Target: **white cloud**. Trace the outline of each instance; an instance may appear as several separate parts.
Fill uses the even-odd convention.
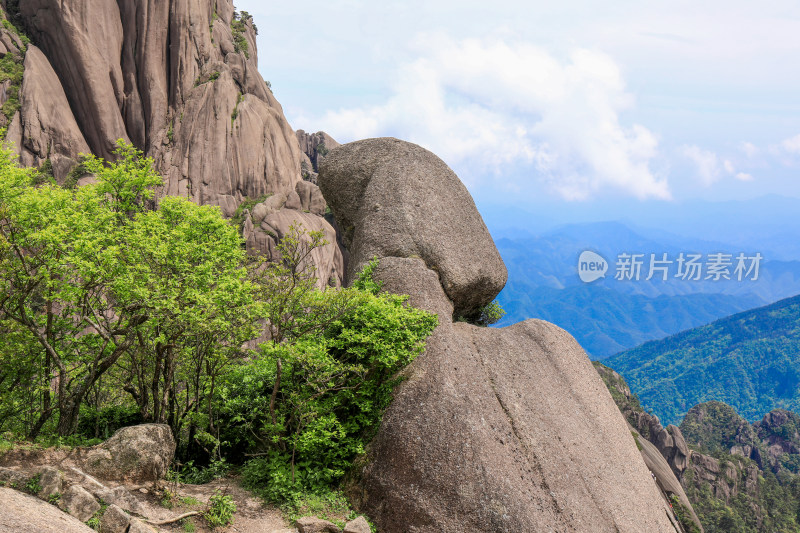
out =
[[[719,161],[717,154],[711,151],[706,150],[694,145],[689,146],[683,146],[682,151],[683,155],[689,159],[695,164],[698,175],[705,186],[709,186],[720,179],[721,175],[721,171]],[[730,163],[728,160],[726,163]]]
[[[800,154],[800,134],[799,134],[781,142],[780,147],[786,152],[793,154]]]
[[[652,169],[658,150],[658,139],[649,129],[637,124],[622,124],[620,113],[633,107],[633,97],[627,90],[620,69],[608,55],[580,48],[563,60],[530,43],[479,39],[456,40],[442,35],[419,38],[414,45],[419,55],[399,68],[389,98],[381,104],[330,111],[318,118],[300,117],[296,122],[327,131],[340,141],[376,136],[395,136],[426,146],[452,166],[469,183],[493,174],[496,180],[515,180],[512,176],[533,175],[566,198],[583,199],[610,188],[640,198],[670,198],[668,183]],[[512,188],[522,184],[515,182],[505,184]]]
[[[682,155],[693,162],[698,176],[705,187],[709,187],[721,179],[724,174],[731,176],[740,181],[746,182],[754,179],[752,175],[747,173],[738,171],[733,162],[729,159],[721,159],[715,152],[701,148],[695,145],[686,145],[681,148]]]
[[[727,173],[732,175],[735,174],[735,168],[732,162],[731,161],[726,159],[725,161],[724,159],[723,166],[724,168]]]
[[[750,142],[745,141],[740,144],[740,150],[749,158],[753,158],[758,155],[760,151],[757,146]]]

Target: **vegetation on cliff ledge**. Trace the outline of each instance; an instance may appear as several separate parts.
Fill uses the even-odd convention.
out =
[[[96,183],[68,190],[36,177],[34,170],[20,168],[12,151],[0,153],[0,429],[16,438],[84,442],[107,437],[120,426],[143,422],[168,423],[176,437],[182,474],[200,482],[204,474],[224,472],[230,463],[242,465],[246,482],[272,500],[291,500],[302,491],[324,491],[335,485],[371,438],[399,380],[397,373],[418,355],[437,322],[435,315],[409,307],[404,296],[381,293],[371,274],[377,263],[370,263],[350,289],[318,289],[311,253],[326,243],[321,232],[307,232],[293,225],[271,258],[247,255],[237,227],[224,219],[217,207],[199,206],[179,197],[153,198],[163,179],[153,171],[152,161],[132,146],[119,142],[114,164],[89,155],[82,160],[83,168],[96,176]]]

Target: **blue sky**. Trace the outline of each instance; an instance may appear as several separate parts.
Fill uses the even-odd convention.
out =
[[[800,3],[784,1],[764,3],[734,1],[610,2],[470,2],[436,1],[374,2],[343,0],[297,2],[237,0],[237,7],[253,14],[259,30],[259,63],[294,129],[325,130],[341,142],[387,134],[416,142],[435,152],[459,174],[478,201],[525,206],[547,203],[586,205],[601,202],[673,202],[747,199],[769,194],[800,196]]]

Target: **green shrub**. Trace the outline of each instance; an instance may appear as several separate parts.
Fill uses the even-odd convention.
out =
[[[212,528],[220,527],[224,527],[232,523],[233,519],[233,515],[236,511],[236,506],[231,496],[225,495],[222,492],[218,491],[210,497],[208,509],[203,516]]]
[[[25,491],[31,494],[35,495],[39,493],[42,489],[40,482],[41,474],[37,474],[28,480],[25,486]]]
[[[242,472],[245,483],[271,501],[289,501],[297,494],[329,490],[340,481],[356,457],[361,454],[379,426],[382,414],[391,401],[393,388],[402,380],[397,374],[422,351],[425,339],[437,324],[437,316],[407,306],[406,297],[378,292],[381,286],[371,278],[378,261],[373,261],[361,273],[350,290],[314,292],[315,306],[341,306],[345,309],[316,335],[307,335],[291,342],[262,344],[260,355],[250,363],[235,369],[221,390],[222,420],[230,421],[222,428],[222,439],[236,448],[258,452],[260,456],[247,462]],[[276,398],[275,410],[270,404],[270,395]]]

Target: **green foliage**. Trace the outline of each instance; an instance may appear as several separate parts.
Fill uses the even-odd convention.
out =
[[[68,174],[63,185],[63,188],[68,189],[74,189],[77,185],[79,179],[90,173],[84,163],[85,163],[87,156],[81,154],[78,158],[78,162],[72,168]]]
[[[146,202],[154,197],[154,188],[163,184],[163,178],[153,170],[154,162],[152,158],[145,157],[142,151],[120,139],[114,152],[116,161],[108,163],[93,155],[85,155],[82,163],[85,169],[90,173],[96,174],[98,179],[97,193],[108,196],[107,205],[111,210],[125,215],[130,218],[135,214],[144,212]]]
[[[631,431],[631,434],[633,437],[638,450],[640,451],[643,449],[641,444],[639,440],[639,436],[637,432],[635,431]]]
[[[372,276],[378,261],[369,262],[350,289],[321,288],[312,259],[314,250],[327,245],[323,233],[292,226],[279,240],[274,257],[247,257],[237,228],[222,218],[220,209],[169,196],[153,201],[162,179],[153,171],[152,162],[133,146],[119,142],[114,163],[85,155],[74,174],[93,173],[97,183],[69,190],[50,183],[32,186],[33,170],[20,168],[12,151],[0,151],[0,429],[52,446],[94,443],[125,425],[143,421],[169,424],[178,442],[178,454],[185,467],[172,478],[201,483],[226,474],[230,463],[243,464],[244,481],[270,499],[291,503],[303,494],[321,498],[339,482],[372,437],[405,367],[423,350],[424,341],[437,324],[435,315],[409,307],[404,296],[382,293]],[[230,499],[219,494],[206,517],[210,523],[227,524]],[[243,202],[237,215],[261,201],[264,197]],[[165,493],[165,504],[172,505],[174,498]],[[269,339],[255,348],[253,339]]]
[[[39,493],[42,489],[40,482],[41,474],[36,474],[28,480],[25,486],[25,491],[31,494],[35,495]]]
[[[2,106],[2,112],[10,122],[14,115],[20,109],[19,93],[22,83],[24,68],[24,58],[22,54],[11,52],[0,58],[0,82],[10,81],[10,85],[6,92],[7,99]],[[3,20],[4,24],[10,24],[7,20]]]
[[[692,407],[686,415],[680,425],[681,432],[688,441],[707,453],[713,454],[723,451],[727,451],[737,444],[742,444],[741,439],[752,433],[750,441],[755,440],[755,435],[750,428],[748,423],[736,413],[735,409],[721,402],[712,401]]]
[[[298,266],[313,248],[300,246],[298,236],[291,233],[280,244],[284,262],[272,263],[267,292],[283,296],[271,301],[263,313],[269,318],[273,342],[262,344],[258,358],[232,372],[226,385],[221,390],[224,418],[232,423],[222,431],[226,441],[261,455],[247,462],[242,472],[245,482],[268,499],[275,501],[290,501],[296,494],[326,490],[342,478],[355,457],[363,453],[391,399],[392,390],[401,381],[397,374],[422,351],[424,340],[437,324],[436,316],[407,306],[405,297],[388,294],[376,294],[379,286],[370,278],[376,262],[368,264],[351,289],[320,291],[314,288],[314,278]],[[320,246],[319,235],[310,242]]]
[[[747,420],[753,420],[778,407],[796,411],[800,410],[800,359],[795,356],[800,350],[800,297],[793,297],[774,304],[731,316],[702,327],[689,330],[658,341],[649,342],[604,361],[608,365],[625,375],[632,389],[636,391],[645,406],[652,409],[663,423],[678,423],[692,406],[712,400],[723,402],[731,406]]]
[[[234,48],[237,53],[244,53],[247,58],[249,58],[249,46],[246,38],[244,34],[247,30],[247,24],[252,23],[252,19],[247,12],[242,12],[250,18],[240,17],[235,11],[234,18],[231,23],[231,27],[233,38]]]
[[[238,116],[239,112],[239,105],[244,99],[244,94],[240,93],[239,94],[237,100],[237,102],[231,115],[231,119],[232,125]]]
[[[224,477],[230,473],[230,466],[224,458],[218,460],[212,460],[208,466],[196,466],[193,460],[188,461],[177,474],[176,479],[183,483],[194,484],[205,484],[217,479]]]
[[[221,527],[225,527],[233,522],[233,515],[236,511],[236,506],[231,496],[225,495],[218,490],[210,499],[207,511],[203,515],[207,522],[212,528]]]
[[[174,136],[173,121],[171,120],[168,125],[167,138],[170,144],[171,143],[172,143],[174,139]]]
[[[502,308],[498,302],[495,300],[481,307],[479,316],[476,322],[476,325],[483,326],[488,326],[494,324],[500,320],[506,313]]]
[[[32,177],[32,183],[34,186],[41,185],[45,183],[55,184],[55,180],[53,172],[52,162],[49,157],[43,161],[38,170]]]
[[[692,518],[690,510],[682,503],[676,495],[670,493],[670,504],[675,514],[685,533],[701,533],[699,529]]]
[[[247,210],[252,211],[253,207],[258,204],[263,202],[272,195],[270,194],[261,195],[261,196],[250,198],[246,196],[238,206],[230,220],[231,224],[232,224],[241,231],[245,220],[244,217],[244,211]]]
[[[58,505],[59,502],[61,498],[61,493],[57,492],[52,494],[48,497],[48,502],[52,505]]]
[[[135,405],[128,404],[126,405],[114,405],[99,407],[87,405],[81,409],[79,422],[76,431],[75,437],[82,437],[86,439],[100,439],[105,440],[111,437],[118,429],[129,426],[139,424],[143,422],[141,414]]]
[[[346,497],[339,491],[322,491],[315,493],[301,493],[285,503],[282,507],[284,514],[289,521],[295,523],[300,517],[311,516],[334,523],[341,528],[344,528],[346,522],[355,518],[357,514],[351,507]],[[376,530],[373,526],[372,531]]]

